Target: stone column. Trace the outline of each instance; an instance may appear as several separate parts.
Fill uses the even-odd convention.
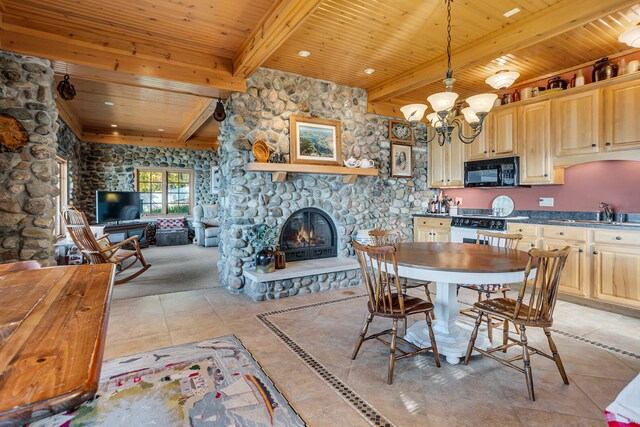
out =
[[[46,265],[53,265],[54,218],[55,214],[54,198],[58,194],[56,154],[57,109],[53,98],[54,76],[49,60],[0,51],[0,113],[9,115],[19,120],[29,134],[29,143],[23,148],[14,152],[0,146],[0,263],[24,260],[37,260]]]

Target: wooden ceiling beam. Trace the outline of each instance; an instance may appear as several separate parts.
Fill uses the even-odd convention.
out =
[[[68,101],[63,100],[60,96],[56,96],[55,100],[58,111],[59,118],[67,125],[78,138],[82,137],[83,132],[83,128],[82,123],[75,111]]]
[[[184,84],[238,91],[246,91],[246,82],[244,78],[234,77],[231,72],[231,61],[223,58],[217,58],[211,55],[211,69],[192,63],[179,62],[170,58],[161,59],[143,56],[139,56],[135,50],[131,51],[76,40],[22,27],[5,24],[0,32],[0,48],[6,50],[18,53],[37,56],[95,68],[157,79],[180,82]]]
[[[247,78],[271,56],[299,27],[317,8],[323,0],[277,0],[245,40],[233,59],[233,76]]]
[[[214,143],[211,141],[203,141],[199,139],[187,143],[178,141],[174,138],[156,137],[152,137],[135,135],[117,134],[113,133],[109,134],[104,133],[84,132],[81,139],[84,142],[88,142],[125,145],[147,146],[173,148],[193,149],[204,150],[214,150]]]
[[[604,2],[592,0],[563,0],[511,25],[508,25],[452,52],[452,63],[460,69],[476,66],[504,55],[546,40],[593,21],[604,16],[634,5],[638,0],[613,0]],[[375,102],[392,98],[443,79],[446,71],[446,56],[443,55],[429,62],[401,74],[369,89],[368,94],[369,102]]]
[[[204,123],[213,113],[215,109],[216,100],[207,98],[202,98],[198,103],[191,113],[187,117],[177,137],[177,141],[183,143],[187,141]]]

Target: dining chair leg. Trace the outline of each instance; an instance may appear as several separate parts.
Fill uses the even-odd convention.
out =
[[[464,365],[468,365],[471,356],[475,343],[480,325],[481,325],[483,313],[480,312],[475,322],[475,325],[470,338],[467,350],[464,361]]]
[[[547,327],[543,328],[544,332],[547,337],[550,349],[552,353],[555,362],[562,378],[564,383],[568,385],[569,381],[562,362],[556,346],[552,339],[550,329]]]
[[[521,325],[520,328],[520,336],[522,347],[524,368],[528,391],[529,397],[530,400],[535,401],[534,387],[533,382],[531,365],[526,334],[526,330],[525,326]]]
[[[407,333],[407,325],[408,319],[409,318],[405,317],[402,322],[403,322],[403,337],[406,337]]]
[[[437,367],[441,367],[439,355],[435,338],[435,335],[433,331],[432,326],[431,316],[429,312],[426,312],[426,321],[432,348],[432,352],[433,351],[436,364]]]
[[[424,286],[427,302],[433,303],[432,302],[431,296],[429,288],[428,283],[425,283]],[[435,320],[435,314],[433,311],[431,316],[433,320],[434,318]]]
[[[362,330],[359,336],[357,341],[356,346],[352,355],[352,359],[353,361],[356,357],[365,338],[369,325],[371,322],[373,318],[373,314],[371,313],[367,313]]]
[[[394,367],[395,363],[395,359],[396,345],[397,335],[398,319],[393,319],[393,323],[391,332],[392,334],[390,346],[390,350],[388,372],[388,378],[387,383],[392,385],[393,379]]]
[[[486,315],[487,325],[487,331],[488,337],[490,342],[492,342],[493,337],[492,330],[492,317],[488,314]]]
[[[503,353],[506,353],[507,351],[506,345],[508,344],[509,330],[509,324],[508,320],[504,320],[503,327],[503,344],[504,348],[502,349]]]

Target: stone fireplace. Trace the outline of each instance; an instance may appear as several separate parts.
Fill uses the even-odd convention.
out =
[[[324,258],[337,257],[337,237],[336,228],[331,219],[328,215],[319,209],[315,208],[304,208],[293,213],[287,220],[282,228],[280,239],[280,246],[285,253],[287,262]]]

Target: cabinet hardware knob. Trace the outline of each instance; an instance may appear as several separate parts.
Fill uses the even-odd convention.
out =
[[[559,232],[559,235],[563,235],[566,233],[563,232]]]
[[[442,226],[443,224],[444,223],[440,223],[438,224]]]
[[[487,152],[487,150],[484,150],[483,153],[486,154]]]
[[[578,251],[579,253],[583,253],[585,251],[583,249],[579,249]]]
[[[532,243],[531,242],[530,247],[535,247],[534,243]]]
[[[544,174],[544,177],[548,177],[548,174]]]
[[[595,148],[596,146],[597,148],[597,144],[593,143],[595,144],[591,144],[591,146]]]
[[[522,232],[523,232],[523,228],[522,230],[521,228],[517,231]]]
[[[597,251],[593,251],[593,254],[596,255],[599,253]]]
[[[609,142],[605,143],[605,146],[611,146],[611,144],[612,143]]]
[[[620,236],[616,236],[615,239],[618,240],[622,240],[622,237]]]
[[[491,150],[493,154],[494,152],[495,154],[495,150]]]

